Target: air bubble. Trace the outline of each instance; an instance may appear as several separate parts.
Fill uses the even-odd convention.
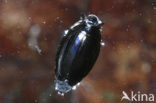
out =
[[[55,90],[58,90],[57,86],[55,86]]]
[[[64,32],[64,36],[66,36],[67,35],[69,30],[65,30]]]
[[[101,39],[101,46],[105,46],[105,44]]]
[[[61,81],[57,80],[55,87],[55,90],[59,90],[57,91],[61,93],[66,93],[70,91],[72,88],[73,87],[69,85],[67,80],[63,81]]]
[[[64,93],[58,92],[59,95],[64,96]]]
[[[73,85],[72,90],[76,90],[76,86],[74,86]]]
[[[57,93],[62,96],[64,96],[64,94],[72,90],[76,90],[77,86],[81,85],[79,84],[81,83],[77,83],[75,86],[71,86],[69,85],[67,80],[63,81],[56,80],[58,81],[56,81],[55,90],[58,91]]]
[[[80,82],[76,84],[78,85],[76,86],[80,86]]]

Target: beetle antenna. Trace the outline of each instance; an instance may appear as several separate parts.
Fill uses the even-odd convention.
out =
[[[80,14],[80,19],[83,20],[85,19],[86,15],[83,13]]]
[[[106,23],[100,22],[102,23],[97,24],[97,27],[100,27]]]

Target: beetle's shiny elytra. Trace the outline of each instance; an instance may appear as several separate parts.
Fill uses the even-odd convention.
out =
[[[62,93],[66,93],[70,91],[72,88],[74,86],[82,80],[89,72],[92,68],[99,54],[100,49],[101,37],[100,28],[103,23],[99,19],[98,17],[92,14],[91,14],[84,18],[83,18],[77,22],[72,26],[71,26],[69,30],[65,30],[64,35],[59,45],[56,57],[56,67],[55,71],[56,77],[56,85],[55,89]]]

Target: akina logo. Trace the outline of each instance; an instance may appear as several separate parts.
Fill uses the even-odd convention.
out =
[[[121,101],[125,100],[137,102],[137,101],[140,102],[153,102],[155,99],[154,94],[150,93],[152,94],[141,93],[140,91],[137,92],[131,91],[129,96],[125,91],[122,91],[122,96]]]

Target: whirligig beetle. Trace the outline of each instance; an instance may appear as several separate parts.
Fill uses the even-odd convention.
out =
[[[73,25],[71,26],[69,30],[65,30],[64,35],[60,42],[57,52],[56,57],[56,66],[55,70],[56,82],[55,89],[59,91],[58,93],[63,94],[68,92],[80,82],[89,72],[92,68],[99,54],[101,43],[101,35],[100,28],[103,24],[103,22],[95,15],[91,14],[86,17],[81,18],[80,20]]]

